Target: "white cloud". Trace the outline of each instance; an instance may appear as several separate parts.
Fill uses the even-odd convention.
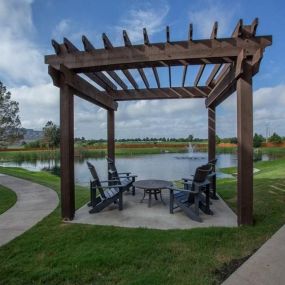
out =
[[[20,116],[22,121],[22,125],[27,128],[41,129],[47,121],[51,119],[57,123],[59,122],[59,102],[58,89],[51,84],[53,83],[45,83],[34,86],[22,86],[13,88],[10,90],[12,94],[12,99],[18,101],[20,106]]]
[[[285,99],[285,85],[279,85],[271,87],[260,88],[254,92],[253,97],[253,107],[254,111],[253,115],[254,123],[254,132],[260,133],[265,135],[267,126],[269,126],[271,133],[276,132],[282,135],[285,135],[285,115],[284,111]],[[221,137],[230,136],[236,136],[236,124],[237,112],[236,94],[233,94],[217,108],[217,132]]]
[[[62,19],[56,26],[53,32],[52,33],[53,37],[57,38],[65,36],[70,32],[71,27],[71,20],[69,19]]]
[[[163,24],[166,17],[170,9],[168,5],[164,3],[162,6],[156,7],[152,7],[132,9],[128,11],[127,15],[124,15],[119,25],[115,27],[118,33],[120,38],[122,37],[122,31],[127,30],[129,37],[132,42],[143,41],[143,28],[147,28],[148,35],[152,35],[160,31],[165,28]]]
[[[223,3],[216,1],[202,1],[203,8],[198,10],[189,12],[189,18],[190,22],[194,24],[194,34],[199,34],[197,35],[205,38],[209,38],[215,21],[218,21],[218,37],[225,36],[230,36],[231,31],[229,28],[233,19],[233,17],[237,9],[237,4],[233,4],[231,1],[231,7],[229,7]]]
[[[1,53],[0,62],[0,73],[2,78],[7,82],[24,82],[28,84],[32,84],[35,82],[43,83],[47,77],[47,73],[43,63],[43,56],[32,40],[34,29],[31,12],[31,5],[32,1],[24,0],[18,1],[20,0],[2,1],[0,3],[0,25],[1,29],[0,38],[0,55]]]

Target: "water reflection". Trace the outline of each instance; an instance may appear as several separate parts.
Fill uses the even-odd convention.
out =
[[[207,154],[200,152],[199,157],[204,159],[176,159],[185,156],[185,154],[173,153],[168,153],[151,155],[120,157],[115,158],[117,167],[120,172],[131,171],[138,176],[138,179],[152,179],[177,180],[183,177],[187,177],[191,174],[193,174],[196,168],[207,161]],[[94,164],[100,177],[103,179],[107,179],[107,163],[105,158],[98,158],[82,159],[83,158],[75,160],[75,177],[76,183],[83,185],[88,185],[90,178],[89,172],[86,166],[86,162],[87,160]],[[29,170],[36,171],[45,170],[57,175],[60,175],[60,165],[58,160],[40,160],[36,161],[10,162],[0,164],[3,166],[21,167]],[[220,177],[225,177],[229,176],[219,173],[219,168],[225,167],[236,166],[237,164],[237,158],[235,154],[218,154],[217,170]],[[267,155],[263,155],[261,160],[267,160],[272,159]]]

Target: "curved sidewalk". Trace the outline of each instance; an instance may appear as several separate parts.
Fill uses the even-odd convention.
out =
[[[36,224],[49,214],[57,207],[59,199],[57,194],[54,190],[32,182],[7,175],[0,174],[0,184],[10,189],[16,193],[17,197],[17,201],[15,205],[1,215],[0,216],[0,247],[26,231]]]
[[[221,285],[285,285],[285,269],[284,265],[285,259],[285,224],[255,253]]]

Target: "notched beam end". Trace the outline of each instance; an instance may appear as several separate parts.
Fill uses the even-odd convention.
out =
[[[65,37],[64,38],[64,44],[68,53],[77,52],[80,50],[70,41]]]
[[[166,26],[166,39],[167,43],[170,43],[170,30],[169,26]]]
[[[52,39],[51,42],[52,45],[54,49],[56,54],[59,55],[61,52],[60,45],[56,40]]]
[[[103,43],[105,48],[108,49],[109,47],[109,49],[113,48],[113,46],[111,42],[105,33],[103,33],[102,36]]]
[[[143,28],[143,32],[144,42],[145,45],[149,45],[150,41],[149,43],[149,39],[146,28]]]
[[[190,41],[192,41],[193,37],[193,24],[191,23],[189,24],[188,39]]]
[[[256,34],[257,28],[259,23],[259,19],[256,17],[253,21],[251,25],[251,33],[254,37]]]
[[[84,34],[82,37],[82,41],[85,51],[89,52],[93,50],[95,50],[95,48]]]

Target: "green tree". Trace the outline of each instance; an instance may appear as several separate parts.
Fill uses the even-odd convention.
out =
[[[258,148],[261,147],[263,140],[264,142],[264,137],[262,135],[255,133],[254,137],[253,138],[253,146],[254,148]]]
[[[217,134],[216,137],[216,144],[220,144],[221,142],[221,140],[219,136]]]
[[[11,144],[22,138],[24,132],[22,126],[21,128],[21,123],[19,115],[19,103],[15,101],[11,100],[11,93],[7,91],[6,87],[0,81],[0,148],[6,147]]]
[[[239,143],[238,142],[237,137],[233,137],[231,138],[230,139],[230,143],[235,144]]]
[[[43,141],[48,147],[53,148],[59,146],[60,140],[60,128],[55,124],[51,121],[48,121],[43,129]]]
[[[189,142],[192,142],[194,139],[194,137],[191,133],[188,137]]]
[[[281,136],[280,136],[276,133],[274,132],[270,138],[269,137],[269,142],[276,144],[278,144],[282,143],[282,139]]]

